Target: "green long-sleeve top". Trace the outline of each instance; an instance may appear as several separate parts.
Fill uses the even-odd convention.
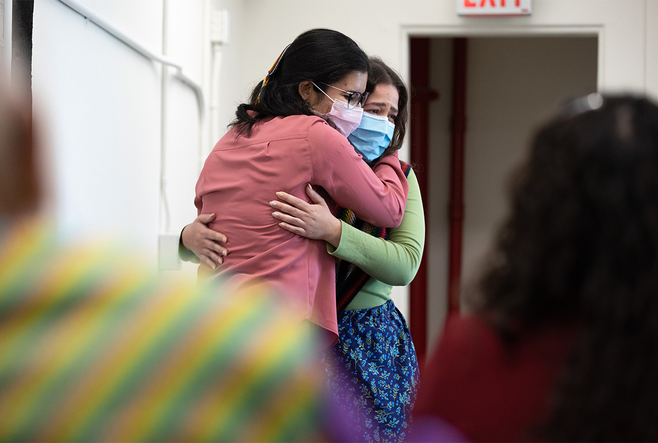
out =
[[[335,257],[355,264],[371,277],[353,299],[346,309],[351,310],[372,308],[383,304],[390,299],[392,286],[404,286],[412,281],[418,270],[423,252],[425,236],[425,228],[423,208],[419,185],[412,169],[408,175],[409,193],[405,212],[400,226],[390,230],[389,240],[378,238],[357,229],[343,221],[340,243],[337,249],[327,243],[327,252]]]

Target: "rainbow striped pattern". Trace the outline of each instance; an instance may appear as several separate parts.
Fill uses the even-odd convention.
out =
[[[218,286],[191,287],[182,283],[153,277],[132,263],[118,265],[117,255],[103,252],[103,248],[84,246],[59,250],[48,231],[35,224],[25,223],[10,229],[0,225],[0,408],[0,441],[314,441],[320,413],[321,371],[316,367],[315,342],[271,296],[252,293],[223,294]]]

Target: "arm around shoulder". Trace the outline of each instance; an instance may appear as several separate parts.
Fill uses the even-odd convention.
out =
[[[369,275],[387,284],[401,286],[409,284],[417,273],[423,253],[425,234],[424,214],[421,195],[416,177],[411,170],[409,177],[409,194],[405,212],[400,227],[390,229],[389,240],[378,238],[344,223],[339,246],[334,248],[328,244],[327,248],[328,252],[336,257],[350,262],[356,265]]]

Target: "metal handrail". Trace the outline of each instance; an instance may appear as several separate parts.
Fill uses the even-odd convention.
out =
[[[200,116],[203,118],[205,108],[202,88],[193,80],[184,74],[182,66],[163,55],[155,54],[110,24],[104,20],[95,13],[74,0],[58,0],[62,3],[102,29],[143,56],[151,60],[176,69],[174,76],[193,90],[197,99]]]

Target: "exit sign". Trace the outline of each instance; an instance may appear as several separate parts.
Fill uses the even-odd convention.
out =
[[[457,14],[463,16],[522,16],[531,14],[531,0],[457,0]]]

